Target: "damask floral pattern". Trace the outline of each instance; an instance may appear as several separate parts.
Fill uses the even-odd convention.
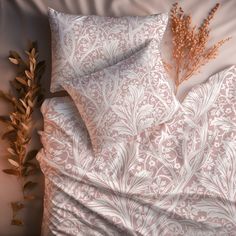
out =
[[[160,41],[164,33],[168,19],[168,14],[160,14],[148,16],[107,17],[97,16],[92,16],[72,15],[58,12],[49,8],[48,12],[52,35],[52,66],[51,91],[55,92],[62,89],[60,84],[60,80],[69,80],[73,77],[86,75],[116,63],[121,60],[128,57],[146,45],[150,40],[154,39]]]
[[[207,82],[192,89],[182,103],[177,100],[169,86],[163,88],[161,83],[157,89],[166,94],[175,106],[173,114],[164,122],[142,132],[125,141],[117,143],[112,149],[94,158],[87,132],[73,102],[68,98],[55,98],[47,100],[44,104],[42,110],[45,120],[45,126],[42,136],[43,148],[37,157],[46,178],[46,187],[44,223],[43,231],[45,235],[106,235],[111,236],[115,235],[176,236],[186,235],[191,236],[227,236],[234,236],[236,231],[236,67],[232,66],[210,77]],[[58,148],[51,148],[56,141]]]
[[[99,71],[83,77],[75,77],[70,80],[64,80],[60,83],[71,96],[75,103],[84,121],[89,133],[95,154],[97,154],[108,148],[112,148],[113,144],[119,143],[136,135],[153,126],[162,123],[169,118],[174,111],[174,107],[175,103],[171,103],[170,95],[164,91],[167,86],[166,75],[162,63],[159,48],[159,43],[153,40],[149,45],[130,57],[116,64]]]

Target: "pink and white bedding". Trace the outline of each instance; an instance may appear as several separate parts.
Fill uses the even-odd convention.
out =
[[[168,17],[167,13],[145,16],[106,17],[93,15],[87,16],[67,14],[61,13],[49,8],[49,17],[52,34],[52,65],[51,88],[52,93],[53,92],[64,89],[61,86],[61,81],[70,81],[72,78],[90,74],[93,72],[97,71],[114,64],[128,57],[143,47],[153,39],[161,41],[167,25]]]
[[[145,163],[155,176],[159,175],[154,189],[169,196],[165,201],[159,201],[158,206],[148,210],[144,207],[135,207],[132,201],[128,206],[134,206],[133,213],[138,211],[137,220],[129,219],[123,222],[127,222],[126,231],[123,235],[141,235],[137,232],[128,231],[132,221],[137,225],[142,224],[144,229],[150,218],[146,218],[146,221],[139,221],[148,211],[160,213],[158,220],[160,227],[155,235],[182,235],[185,229],[190,231],[186,235],[235,235],[235,143],[235,133],[231,137],[228,131],[235,132],[235,128],[235,124],[224,118],[212,123],[220,130],[219,135],[227,132],[223,139],[215,138],[215,144],[207,145],[215,150],[221,149],[212,158],[208,158],[202,169],[204,161],[200,158],[198,167],[198,158],[184,157],[178,162],[174,163],[174,155],[178,159],[181,148],[172,149],[176,143],[174,137],[170,142],[164,142],[169,136],[168,130],[163,133],[163,140],[156,139],[165,153],[164,157],[158,159],[160,165],[155,166],[155,162],[148,159]],[[88,140],[87,132],[74,103],[69,98],[54,98],[46,101],[43,109],[45,120],[45,129],[42,135],[44,147],[38,157],[46,178],[44,220],[42,235],[116,235],[120,233],[115,225],[122,225],[109,216],[109,219],[113,220],[112,224],[82,205],[78,204],[80,196],[75,186],[80,184],[76,182],[83,172],[77,172],[78,166],[91,166],[91,144]],[[42,81],[42,85],[47,97],[55,96],[50,93],[51,57],[50,29],[47,13],[49,7],[69,14],[110,16],[114,17],[127,16],[145,16],[158,13],[169,12],[173,0],[160,1],[156,0],[92,0],[88,1],[80,0],[51,0],[43,1],[33,0],[27,1],[21,0],[7,1],[1,0],[0,5],[0,29],[1,33],[0,42],[0,50],[1,90],[8,91],[9,82],[15,74],[11,64],[7,62],[7,58],[9,50],[21,51],[26,45],[27,39],[38,40],[41,59],[46,60],[47,67],[45,75]],[[230,41],[223,46],[218,57],[212,61],[188,81],[180,86],[176,99],[184,113],[191,115],[186,116],[189,118],[201,113],[200,106],[187,105],[189,101],[193,102],[194,98],[203,97],[203,89],[198,90],[198,96],[194,93],[188,94],[191,88],[207,80],[212,75],[236,63],[236,0],[219,0],[220,7],[211,25],[211,44],[226,37],[232,37]],[[9,191],[0,191],[0,235],[27,235],[38,236],[40,227],[41,205],[35,203],[33,212],[31,208],[25,210],[21,216],[28,219],[27,227],[21,228],[9,227],[9,222],[12,216],[9,210],[9,202],[20,198],[21,193],[17,188],[13,188]],[[200,24],[211,8],[215,5],[216,1],[194,0],[180,0],[179,3],[185,11],[193,16],[193,23]],[[171,176],[177,177],[179,167],[178,163],[180,163],[181,171],[188,173],[186,178],[191,177],[191,171],[196,170],[189,182],[189,188],[182,185],[178,188],[166,189],[169,183],[173,182],[166,169],[170,170]],[[4,187],[14,184],[11,179],[0,172],[0,185]],[[229,96],[223,96],[225,84],[224,82],[217,99],[226,104],[229,100]],[[165,57],[168,46],[168,34],[165,34],[162,49],[162,56]],[[235,101],[225,109],[225,115],[235,113]],[[221,108],[211,112],[211,119],[223,113]],[[205,97],[205,101],[194,99],[194,104],[204,104],[211,97]],[[124,208],[124,198],[118,198],[121,213]],[[7,168],[7,162],[1,157],[0,162],[2,169]],[[0,104],[2,114],[8,111],[8,107]],[[200,140],[209,134],[204,134],[205,126],[201,134],[196,140]],[[80,192],[88,199],[90,190]],[[189,129],[186,129],[186,134],[190,135],[189,140],[193,140]],[[142,174],[143,164],[136,168]],[[187,98],[182,102],[178,102],[177,97],[182,100],[187,93]],[[6,150],[7,144],[1,143],[2,150]],[[76,153],[72,156],[73,150],[79,150],[80,155]],[[76,138],[70,138],[77,129]],[[171,159],[166,159],[169,150]],[[140,191],[146,202],[144,191]],[[178,125],[176,132],[182,132]],[[175,184],[179,181],[175,180],[172,186],[179,186]],[[87,190],[91,186],[86,182]],[[76,217],[83,213],[85,217]],[[104,161],[99,167],[103,169]],[[41,116],[37,115],[39,123]],[[99,220],[104,223],[96,224]],[[105,189],[98,185],[100,190]],[[49,111],[52,116],[47,116]],[[195,225],[198,230],[193,230]],[[169,208],[169,214],[165,207]],[[222,140],[223,144],[217,141]],[[186,146],[183,141],[182,146]],[[73,197],[68,197],[68,193]],[[70,185],[71,189],[67,191]],[[172,203],[172,207],[168,207]]]
[[[198,86],[191,90],[182,103],[178,102],[170,87],[163,89],[175,105],[175,111],[167,121],[141,133],[126,141],[117,143],[111,151],[97,157],[93,154],[87,132],[72,100],[68,98],[55,98],[47,100],[42,107],[45,121],[45,126],[42,138],[44,148],[38,156],[41,166],[46,178],[47,188],[44,225],[45,235],[100,235],[161,235],[165,236],[174,235],[234,235],[236,228],[236,208],[235,204],[236,194],[236,95],[236,67],[232,66],[210,77],[207,82]]]
[[[161,60],[159,46],[159,41],[153,40],[142,49],[126,59],[118,63],[83,77],[75,77],[70,80],[64,80],[60,83],[70,95],[74,101],[88,130],[94,152],[96,155],[113,147],[113,145],[128,139],[155,125],[161,124],[168,119],[173,111],[174,105],[165,90],[168,86],[167,75]]]
[[[44,117],[44,131],[40,132],[43,147],[37,157],[45,177],[44,213],[42,235],[142,235],[146,236],[199,235],[234,235],[236,228],[236,74],[236,66],[226,67],[190,90],[180,99],[173,91],[171,84],[162,64],[161,51],[164,30],[167,23],[167,15],[135,18],[110,18],[93,16],[85,17],[59,13],[49,8],[51,20],[53,51],[52,91],[65,89],[71,97],[53,98],[45,101],[41,110]],[[105,30],[107,26],[115,24],[117,27]],[[144,33],[144,37],[137,41],[137,35]],[[128,30],[123,21],[128,22]],[[156,33],[152,38],[151,31]],[[92,31],[96,29],[97,35]]]

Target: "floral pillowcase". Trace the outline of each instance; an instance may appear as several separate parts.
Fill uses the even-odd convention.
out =
[[[170,93],[163,92],[168,86],[165,72],[161,60],[158,42],[152,41],[144,48],[130,57],[114,65],[99,71],[83,77],[74,77],[70,80],[62,80],[61,83],[64,88],[70,95],[74,101],[88,130],[91,140],[94,152],[97,154],[104,150],[124,141],[128,140],[136,135],[153,126],[164,122],[172,111],[173,104],[171,100]]]
[[[116,17],[90,16],[74,15],[61,13],[49,8],[48,12],[51,29],[52,45],[52,66],[51,91],[54,92],[64,89],[61,86],[61,80],[70,80],[74,77],[86,75],[114,64],[128,57],[146,45],[150,40],[154,39],[160,42],[166,27],[168,18],[168,14],[159,14],[147,16],[134,16]]]

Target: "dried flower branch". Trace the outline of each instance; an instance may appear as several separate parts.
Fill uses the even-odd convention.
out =
[[[9,59],[11,63],[17,65],[19,72],[13,81],[11,81],[11,85],[14,91],[14,94],[7,94],[0,90],[0,97],[11,104],[13,108],[9,116],[0,116],[0,120],[6,124],[7,132],[3,134],[2,138],[9,141],[9,147],[7,150],[9,154],[8,161],[11,167],[2,171],[7,174],[17,176],[22,186],[23,200],[31,200],[35,199],[35,196],[29,192],[38,184],[29,180],[29,177],[35,174],[39,169],[37,165],[33,161],[37,153],[37,150],[32,150],[28,151],[32,133],[34,129],[34,125],[32,121],[32,115],[36,107],[40,102],[40,79],[45,68],[45,63],[42,61],[38,62],[38,55],[36,43],[31,43],[28,50],[26,51],[27,59],[24,61],[17,52],[11,51]],[[13,213],[12,225],[21,225],[23,224],[22,220],[16,218],[17,213],[24,208],[25,204],[19,201],[17,202],[12,202],[11,205]]]
[[[170,20],[172,39],[172,53],[173,63],[165,63],[167,71],[174,80],[176,88],[176,93],[180,84],[186,80],[187,80],[194,74],[199,71],[201,67],[208,63],[210,60],[215,59],[218,54],[220,48],[229,38],[224,39],[217,42],[217,43],[210,47],[207,46],[209,39],[210,32],[209,25],[219,7],[219,4],[216,4],[214,8],[210,12],[207,18],[206,18],[198,29],[196,26],[192,26],[191,16],[185,15],[183,9],[179,7],[178,3],[174,3],[171,11]]]

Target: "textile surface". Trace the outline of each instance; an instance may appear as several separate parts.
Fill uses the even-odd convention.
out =
[[[44,235],[143,235],[151,236],[188,235],[225,235],[234,236],[236,228],[236,209],[235,205],[236,197],[236,158],[236,68],[232,66],[212,76],[204,83],[191,90],[182,103],[177,100],[170,87],[164,88],[160,85],[159,90],[168,93],[174,105],[174,112],[165,122],[141,133],[128,140],[116,143],[112,150],[95,157],[89,144],[87,132],[73,102],[64,98],[54,98],[46,102],[42,109],[45,121],[42,142],[44,147],[38,156],[42,169],[46,177],[47,189],[51,191],[45,198],[45,218],[43,228]]]
[[[84,121],[89,133],[93,147],[95,153],[99,153],[105,150],[112,148],[113,144],[127,140],[147,129],[164,122],[169,116],[173,109],[174,104],[171,104],[170,98],[165,90],[168,82],[166,80],[167,76],[161,60],[158,42],[154,40],[147,45],[147,46],[126,59],[116,64],[94,73],[83,77],[74,77],[70,80],[63,80],[62,85],[71,96],[75,103]]]
[[[167,25],[167,14],[154,15],[143,17],[118,17],[114,18],[110,17],[94,16],[86,16],[65,14],[57,12],[53,9],[49,9],[49,16],[52,33],[52,64],[51,91],[53,92],[64,89],[60,85],[60,81],[63,80],[70,81],[72,78],[90,74],[94,72],[114,64],[123,59],[128,57],[146,45],[150,40],[155,39],[160,43]]]
[[[42,86],[45,92],[46,97],[57,96],[50,94],[51,62],[51,41],[49,23],[47,15],[47,8],[50,7],[56,10],[70,14],[94,15],[107,16],[143,16],[161,13],[169,11],[173,0],[106,0],[35,0],[0,0],[0,67],[1,75],[0,88],[5,91],[9,91],[9,82],[15,75],[14,67],[7,60],[9,50],[15,50],[23,52],[29,39],[38,41],[40,55],[40,59],[46,60],[47,67],[46,72],[42,80]],[[218,57],[201,70],[201,72],[182,85],[177,95],[181,100],[192,87],[203,82],[211,75],[235,63],[236,61],[236,20],[235,16],[236,8],[236,1],[232,0],[218,0],[221,5],[214,19],[211,24],[211,43],[215,42],[223,38],[232,37],[230,41],[223,46]],[[21,198],[22,196],[18,181],[0,171],[0,184],[2,187],[0,191],[0,234],[6,236],[39,236],[41,225],[42,205],[38,202],[33,204],[21,214],[26,221],[26,227],[10,227],[9,224],[12,216],[9,206],[10,201],[15,201]],[[205,17],[216,2],[208,0],[185,0],[178,1],[185,11],[193,16],[193,23],[200,24]],[[5,157],[7,144],[1,141],[0,149],[2,154],[2,158],[0,158],[0,166],[2,170],[10,167]],[[0,106],[1,114],[6,114],[10,109],[4,102],[0,101]],[[165,35],[163,43],[162,56],[165,57],[165,49],[168,44],[168,35]],[[37,114],[36,117],[38,129],[42,129],[42,120],[41,115]],[[42,179],[40,183],[41,188],[37,191],[39,196],[44,192]],[[34,147],[39,147],[40,143],[38,138],[34,137]],[[4,131],[4,127],[0,127],[1,135]]]

